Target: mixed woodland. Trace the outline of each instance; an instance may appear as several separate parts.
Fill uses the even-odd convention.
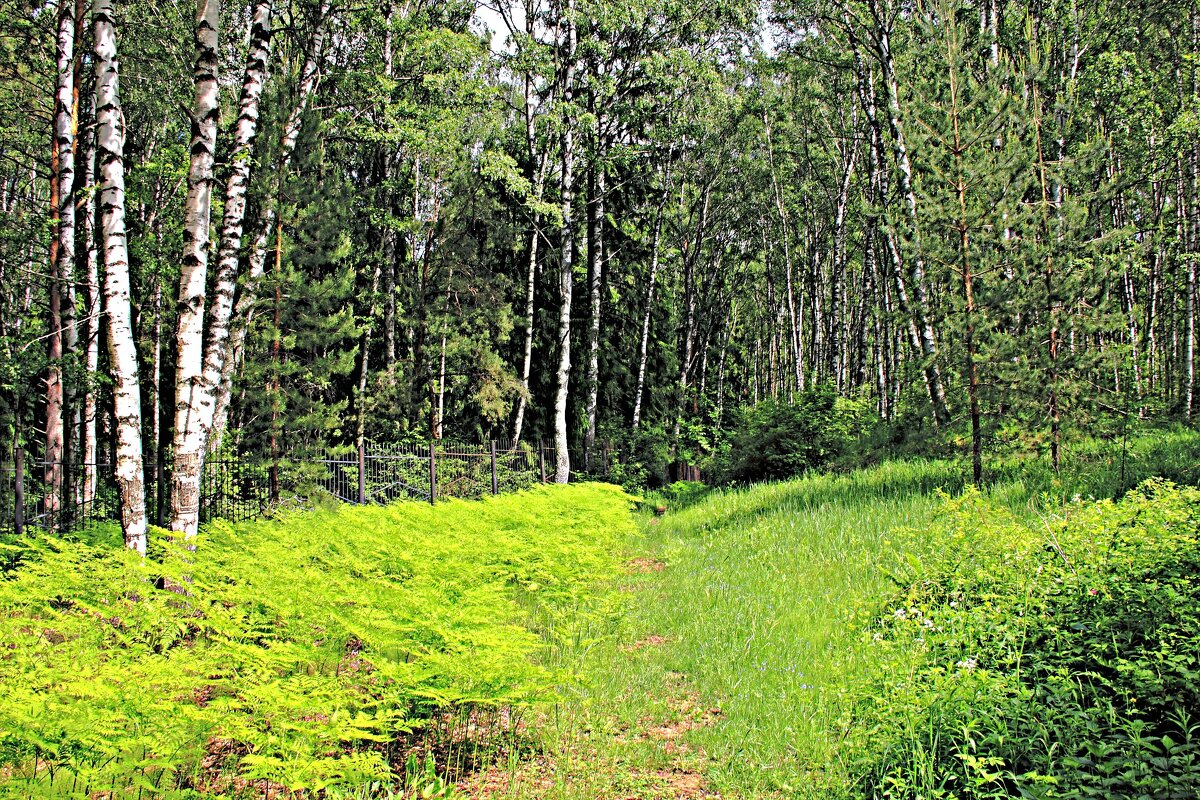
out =
[[[731,481],[787,475],[845,448],[916,448],[961,454],[979,484],[991,459],[1017,448],[1038,453],[1058,470],[1082,436],[1119,437],[1132,423],[1190,419],[1196,410],[1196,288],[1200,240],[1200,7],[1181,0],[689,0],[493,0],[489,2],[274,0],[133,3],[6,0],[0,4],[0,432],[4,463],[27,452],[58,503],[70,464],[85,465],[71,492],[95,492],[95,463],[114,463],[127,544],[145,551],[145,487],[152,464],[168,464],[171,530],[195,534],[202,464],[218,452],[270,458],[366,443],[401,444],[440,438],[552,443],[557,481],[587,469],[598,442],[617,444],[628,482],[660,482],[698,465]]]

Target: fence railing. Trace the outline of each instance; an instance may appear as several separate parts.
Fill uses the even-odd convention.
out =
[[[325,494],[350,504],[387,503],[405,499],[432,502],[449,497],[469,499],[518,491],[548,480],[553,474],[556,450],[542,443],[530,444],[500,441],[472,444],[441,441],[407,445],[374,445],[323,452],[315,457],[272,461],[247,457],[207,458],[201,481],[200,522],[221,518],[237,522],[262,516],[283,501]],[[105,462],[87,464],[27,460],[18,452],[12,462],[0,466],[0,533],[23,533],[28,527],[73,533],[92,523],[119,519],[119,498],[112,464]],[[169,465],[146,461],[145,488],[148,518],[161,525],[167,521]],[[613,457],[612,448],[598,445],[591,458],[592,475],[609,476]],[[53,491],[45,476],[52,462],[62,467],[62,491]]]

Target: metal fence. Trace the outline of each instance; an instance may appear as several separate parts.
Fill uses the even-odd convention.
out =
[[[238,522],[262,516],[283,501],[300,500],[324,494],[352,504],[387,503],[405,499],[432,502],[448,497],[469,499],[518,491],[546,481],[554,468],[556,450],[541,443],[532,444],[501,441],[473,444],[439,441],[406,445],[372,445],[324,452],[313,458],[270,461],[252,458],[221,457],[207,459],[201,481],[200,522],[220,518]],[[92,523],[119,519],[119,498],[112,463],[62,463],[62,493],[52,492],[45,475],[50,462],[27,460],[19,451],[11,463],[0,466],[0,534],[20,533],[31,527],[65,533],[78,531]],[[148,518],[160,525],[166,524],[169,470],[166,464],[147,462],[145,485]],[[609,476],[614,450],[601,444],[592,451],[592,475]]]

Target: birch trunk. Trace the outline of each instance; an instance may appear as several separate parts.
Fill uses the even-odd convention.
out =
[[[871,0],[871,10],[877,22],[876,39],[877,53],[882,68],[888,108],[888,120],[893,138],[893,147],[900,177],[900,188],[908,215],[913,249],[912,268],[912,295],[910,299],[910,310],[917,328],[926,381],[936,424],[943,427],[950,419],[940,371],[936,338],[929,316],[929,292],[922,249],[916,197],[912,182],[913,172],[905,139],[894,60],[890,46],[890,36],[887,24],[877,0]]]
[[[101,179],[99,209],[105,268],[105,296],[108,319],[109,352],[114,386],[114,411],[116,431],[115,473],[120,495],[121,520],[126,546],[145,555],[147,523],[144,492],[141,429],[141,404],[136,346],[133,335],[125,220],[124,166],[123,162],[124,124],[120,105],[115,26],[111,0],[95,0],[93,11],[95,44],[97,149]]]
[[[85,244],[87,337],[84,344],[86,373],[89,379],[84,397],[82,416],[82,456],[84,464],[84,478],[81,497],[86,507],[95,500],[98,482],[97,465],[98,458],[97,437],[97,393],[91,379],[99,371],[99,330],[101,315],[101,294],[96,224],[96,198],[94,193],[96,149],[94,133],[87,137],[84,159],[84,184],[86,195],[81,223],[83,239]]]
[[[204,348],[203,374],[199,387],[199,428],[203,436],[210,438],[216,416],[217,395],[220,391],[227,355],[243,232],[254,145],[257,138],[260,100],[266,80],[270,52],[272,0],[261,0],[254,8],[239,107],[239,115],[233,132],[232,163],[226,187],[225,205],[218,246],[218,260]],[[208,446],[206,441],[200,451],[201,463]]]
[[[657,210],[652,236],[650,269],[648,278],[639,349],[634,409],[631,424],[634,431],[638,429],[641,417],[648,355],[648,342],[659,261],[662,219],[669,188],[664,186],[664,194]]]
[[[673,445],[677,448],[685,406],[688,378],[694,356],[695,340],[696,299],[695,282],[695,265],[702,252],[710,204],[712,185],[708,184],[704,189],[694,242],[684,243],[682,256],[684,264],[683,286],[684,324],[681,340],[681,357],[676,389],[676,404],[672,434]]]
[[[519,395],[513,430],[513,444],[520,442],[528,401],[534,331],[534,305],[540,237],[540,216],[535,210],[531,215],[524,315],[525,327],[521,384],[522,391]],[[535,118],[533,105],[536,96],[532,75],[527,72],[524,82],[525,117],[527,150],[532,162],[536,162],[534,184],[534,198],[539,204],[543,198],[547,160],[544,155],[537,152]],[[527,16],[527,30],[531,37],[534,29],[534,17]]]
[[[556,456],[555,481],[563,484],[570,480],[570,464],[567,413],[571,359],[570,343],[575,235],[573,214],[575,145],[573,123],[565,113],[562,145],[561,202],[562,220],[562,233],[560,267],[560,307],[558,333],[560,356],[556,376],[555,419],[555,434]],[[568,109],[573,99],[574,90],[577,32],[573,0],[565,0],[565,68],[562,97]]]
[[[869,124],[871,169],[878,205],[883,211],[884,240],[888,253],[899,306],[904,318],[910,344],[914,352],[922,352],[921,337],[917,322],[917,317],[912,310],[898,235],[893,222],[885,216],[889,203],[889,185],[884,151],[882,127],[878,119],[874,77],[862,61],[859,51],[855,46],[855,61],[860,74],[858,88]],[[928,396],[933,400],[937,395],[930,370],[924,369],[922,374]],[[898,369],[892,373],[898,376]]]
[[[59,0],[57,41],[56,84],[51,155],[50,217],[56,225],[50,251],[48,370],[46,397],[45,505],[48,517],[52,522],[61,510],[64,489],[65,431],[65,399],[63,365],[63,344],[71,313],[70,286],[75,256],[74,155],[75,147],[72,112],[74,103],[75,21],[73,4],[66,0]]]
[[[766,110],[764,110],[763,119],[774,200],[781,227],[785,266],[787,300],[790,328],[790,341],[793,354],[793,369],[797,390],[805,391],[805,375],[803,363],[802,323],[798,324],[794,287],[794,273],[790,241],[791,230],[777,173],[770,125]]]
[[[1184,369],[1184,416],[1190,421],[1194,413],[1195,376],[1196,310],[1197,273],[1196,260],[1200,255],[1197,251],[1200,240],[1200,145],[1194,145],[1190,148],[1189,159],[1192,199],[1189,212],[1192,231],[1191,246],[1186,262]],[[1200,16],[1193,10],[1191,22],[1193,54],[1200,53]],[[1192,92],[1193,98],[1200,90],[1200,74],[1194,67]]]
[[[833,259],[833,273],[831,282],[830,321],[833,331],[831,348],[834,358],[833,369],[838,392],[846,391],[849,379],[847,369],[849,338],[845,323],[845,309],[848,303],[848,264],[846,240],[847,234],[847,221],[853,177],[858,156],[858,136],[851,135],[849,149],[844,158],[844,170],[836,204],[834,228]],[[851,130],[857,129],[858,116],[856,105],[852,107]]]
[[[194,537],[198,529],[200,484],[206,433],[203,423],[203,342],[206,287],[210,246],[211,203],[219,110],[218,59],[219,0],[198,0],[194,31],[195,54],[194,77],[195,95],[192,119],[188,189],[185,205],[184,246],[178,295],[178,319],[176,333],[176,363],[173,474],[169,528],[187,538]]]
[[[521,380],[522,391],[519,396],[513,431],[513,443],[519,442],[523,429],[524,418],[527,406],[529,390],[529,382],[531,371],[534,316],[534,303],[538,258],[539,240],[538,215],[534,214],[531,220],[524,315],[525,327]]]
[[[213,418],[207,444],[209,453],[219,450],[227,427],[234,367],[242,351],[249,322],[257,301],[257,286],[263,275],[272,237],[278,238],[276,227],[278,215],[277,203],[268,203],[248,256],[248,271],[241,292],[232,311],[229,332],[225,338],[219,378],[214,385]],[[331,5],[330,0],[322,0],[314,27],[307,46],[295,103],[285,123],[276,168],[280,181],[290,165],[299,136],[303,115],[318,83],[320,61]]]
[[[587,422],[584,447],[585,468],[590,469],[590,459],[596,436],[599,384],[599,356],[601,317],[601,297],[605,264],[604,259],[603,232],[605,209],[604,195],[606,191],[605,176],[601,167],[597,167],[594,174],[588,222],[589,232],[588,253],[590,322],[588,333],[588,363],[586,376],[587,390],[586,408]]]

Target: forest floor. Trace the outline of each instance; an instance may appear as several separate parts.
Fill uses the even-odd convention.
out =
[[[942,682],[962,679],[979,690],[973,726],[994,716],[993,698],[1018,696],[1006,673],[974,667],[1006,619],[1052,621],[1086,611],[1097,623],[1042,637],[1056,643],[1125,622],[1124,608],[1177,608],[1182,597],[1200,609],[1200,590],[1170,581],[1200,565],[1200,493],[1181,495],[1156,482],[1124,505],[1105,502],[1156,474],[1192,487],[1200,481],[1200,436],[1189,431],[1072,453],[1072,469],[1053,474],[1034,460],[993,463],[994,482],[978,493],[966,488],[962,462],[914,460],[739,489],[676,488],[630,510],[629,494],[601,483],[551,486],[483,501],[359,508],[333,504],[257,522],[210,525],[193,552],[157,532],[146,560],[121,548],[118,535],[95,530],[91,539],[0,542],[11,561],[0,581],[0,796],[131,796],[148,788],[156,798],[296,795],[334,786],[347,798],[420,797],[550,800],[764,800],[860,797],[895,777],[894,741],[913,761],[927,755],[910,724],[959,690]],[[1164,772],[1171,791],[1200,792],[1200,768],[1176,781],[1187,763],[1200,764],[1200,739],[1180,746],[1174,730],[1137,770]],[[973,763],[954,750],[920,776],[966,781],[954,770]],[[1108,559],[1113,530],[1136,533],[1125,560]],[[1131,721],[1096,745],[1127,754]],[[1162,630],[1189,646],[1200,634],[1167,619]],[[1127,648],[1119,656],[1148,662],[1159,650]],[[1020,599],[1042,602],[1047,613],[1026,617]],[[957,706],[941,736],[961,735]],[[927,636],[941,648],[942,660],[925,659]],[[896,796],[932,796],[922,784]],[[1025,703],[1007,705],[1022,726]],[[188,584],[187,597],[158,586]],[[1190,671],[1179,680],[1200,698]],[[984,606],[958,605],[968,597],[986,597]]]
[[[545,751],[525,760],[496,763],[458,783],[458,789],[471,798],[655,798],[688,800],[723,797],[705,777],[710,765],[705,749],[691,741],[692,732],[721,724],[723,712],[712,698],[704,699],[685,674],[663,667],[660,650],[672,645],[669,637],[654,633],[638,635],[629,627],[621,636],[584,655],[584,679],[560,705],[539,715],[535,725],[545,732]],[[628,595],[631,606],[655,595],[656,579],[666,566],[657,558],[641,556],[627,562],[628,574],[619,589]]]
[[[635,542],[616,589],[622,598],[610,631],[599,631],[559,657],[576,660],[577,684],[566,689],[564,699],[536,721],[545,749],[534,758],[502,762],[458,784],[468,797],[573,800],[644,800],[790,797],[840,782],[842,776],[827,773],[839,730],[838,675],[854,667],[856,636],[845,623],[858,601],[878,591],[884,579],[877,565],[892,547],[887,534],[899,525],[919,525],[940,502],[927,487],[938,478],[916,471],[945,468],[898,464],[845,478],[817,477],[741,491],[717,492],[663,517],[641,516],[643,535]]]
[[[963,466],[955,461],[890,461],[873,468],[669,500],[666,516],[639,513],[641,535],[633,540],[614,590],[619,599],[608,621],[586,631],[554,658],[576,678],[559,701],[531,722],[542,745],[533,757],[508,758],[458,783],[466,797],[544,800],[615,800],[827,798],[855,796],[854,738],[860,736],[851,697],[876,677],[878,653],[865,632],[914,556],[913,545],[964,489]],[[1005,466],[984,493],[989,503],[1035,528],[1080,497],[1116,497],[1149,475],[1166,473],[1183,483],[1195,482],[1196,435],[1137,442],[1125,463],[1102,451],[1077,454],[1077,470],[1049,475],[1031,461]]]

